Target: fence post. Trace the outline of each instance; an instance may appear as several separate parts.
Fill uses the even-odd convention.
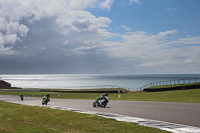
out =
[[[121,98],[120,91],[119,89],[118,92],[118,98]]]

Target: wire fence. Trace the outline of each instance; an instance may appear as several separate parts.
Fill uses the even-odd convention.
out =
[[[157,86],[170,85],[186,84],[187,84],[200,82],[200,78],[187,78],[189,79],[185,79],[171,80],[166,81],[152,82],[147,84],[141,87],[140,90],[142,90],[146,88]]]

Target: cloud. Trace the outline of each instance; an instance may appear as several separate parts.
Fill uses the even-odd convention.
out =
[[[0,55],[12,55],[17,52],[13,51],[15,50],[12,50],[12,47],[4,47],[4,46],[0,44]]]
[[[94,8],[104,10],[110,10],[111,7],[114,1],[115,0],[69,0],[69,6],[73,9],[77,9],[82,10],[88,8]]]
[[[189,64],[195,62],[191,59],[185,59],[184,63],[188,63]]]
[[[160,31],[159,36],[166,36],[170,34],[175,34],[179,31],[175,30],[167,30],[169,31],[161,32]]]
[[[9,60],[4,66],[0,63],[0,70],[7,70],[8,66],[15,66],[15,68],[9,68],[12,70],[16,69],[20,72],[33,70],[33,72],[51,72],[56,69],[60,72],[73,73],[84,72],[82,73],[92,72],[96,73],[105,72],[148,72],[160,72],[164,71],[166,72],[192,70],[190,71],[199,70],[200,42],[200,36],[188,36],[175,39],[176,34],[178,34],[178,30],[168,30],[156,33],[153,34],[145,31],[138,31],[132,32],[130,28],[125,25],[121,26],[127,31],[123,34],[117,33],[113,33],[107,30],[112,22],[111,18],[98,16],[96,17],[86,9],[103,10],[109,11],[111,8],[114,0],[36,0],[20,0],[16,1],[12,0],[0,0],[0,55],[0,61]],[[130,4],[141,4],[140,0],[129,0]],[[117,37],[117,41],[105,41],[108,40],[113,40]],[[179,70],[174,70],[174,68],[179,68]]]
[[[165,10],[170,11],[175,11],[179,9],[175,8],[168,8]]]
[[[139,5],[141,4],[140,0],[129,0],[129,2],[130,4],[128,5],[133,5],[131,4],[135,3]]]
[[[7,11],[4,15],[4,12],[2,12],[0,18],[0,46],[1,44],[0,51],[1,51],[0,54],[6,54],[10,55],[11,54],[15,54],[15,50],[12,50],[13,47],[10,45],[14,45],[18,40],[20,43],[21,39],[21,38],[26,36],[29,30],[28,27],[23,24],[21,24],[17,21],[9,21],[9,20],[6,14],[7,14]],[[1,7],[1,3],[0,5]]]
[[[131,29],[124,25],[121,26],[127,31],[130,31]]]
[[[190,36],[186,38],[179,38],[178,40],[170,42],[172,44],[177,44],[175,45],[180,44],[178,45],[185,44],[191,44],[189,45],[196,44],[200,44],[200,36]]]
[[[192,68],[199,70],[198,65],[200,65],[200,62],[198,62],[198,57],[199,59],[200,54],[198,51],[200,48],[199,46],[181,47],[176,47],[179,45],[183,43],[200,44],[199,41],[199,37],[182,38],[178,39],[175,41],[169,41],[169,40],[173,39],[169,36],[175,34],[179,31],[175,30],[170,30],[168,31],[160,32],[157,34],[150,34],[146,32],[142,31],[134,32],[128,32],[127,34],[121,35],[123,41],[119,42],[108,42],[104,45],[104,49],[108,55],[114,58],[125,60],[129,63],[130,67],[132,63],[132,67],[134,71],[134,69],[144,68],[148,70],[154,70],[166,72],[173,72],[173,68],[175,73],[177,71],[174,68],[181,68],[180,71],[187,71],[191,69],[191,64],[193,64]],[[172,42],[174,45],[173,47],[171,44]],[[176,46],[175,44],[176,41]]]
[[[100,4],[100,6],[103,10],[104,9],[110,10],[111,7],[114,1],[115,0],[106,0]]]
[[[52,0],[36,0],[38,1],[32,0],[27,1],[25,0],[17,0],[19,1],[7,0],[6,1],[0,0],[0,10],[1,14],[0,19],[0,42],[2,51],[6,49],[10,49],[13,51],[17,51],[11,49],[15,48],[10,46],[13,45],[20,41],[27,36],[30,30],[30,25],[35,25],[36,22],[41,21],[49,18],[49,21],[55,22],[55,24],[48,28],[56,29],[55,32],[59,32],[69,38],[69,42],[81,43],[85,42],[89,43],[89,39],[91,43],[99,39],[100,39],[110,35],[104,28],[108,26],[111,22],[110,18],[102,17],[96,17],[89,12],[83,9],[90,8],[97,8],[103,10],[109,10],[112,5],[113,1],[114,0],[60,0],[56,1]],[[1,52],[2,55],[8,52]],[[9,54],[14,53],[15,53],[10,51]]]
[[[69,41],[70,40],[66,40],[63,44],[63,45],[67,45]]]

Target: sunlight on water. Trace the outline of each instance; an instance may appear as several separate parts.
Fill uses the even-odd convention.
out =
[[[12,87],[33,88],[42,88],[63,89],[81,89],[89,88],[92,86],[109,85],[113,85],[117,86],[130,88],[132,90],[139,90],[142,86],[151,82],[163,81],[179,79],[188,78],[192,78],[199,77],[200,79],[200,74],[115,74],[111,75],[109,74],[105,75],[101,74],[53,74],[42,74],[40,75],[0,75],[1,79],[6,81],[12,84]]]

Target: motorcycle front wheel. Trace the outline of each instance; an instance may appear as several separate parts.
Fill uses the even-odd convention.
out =
[[[97,102],[96,101],[93,103],[93,107],[96,107],[97,106]]]

